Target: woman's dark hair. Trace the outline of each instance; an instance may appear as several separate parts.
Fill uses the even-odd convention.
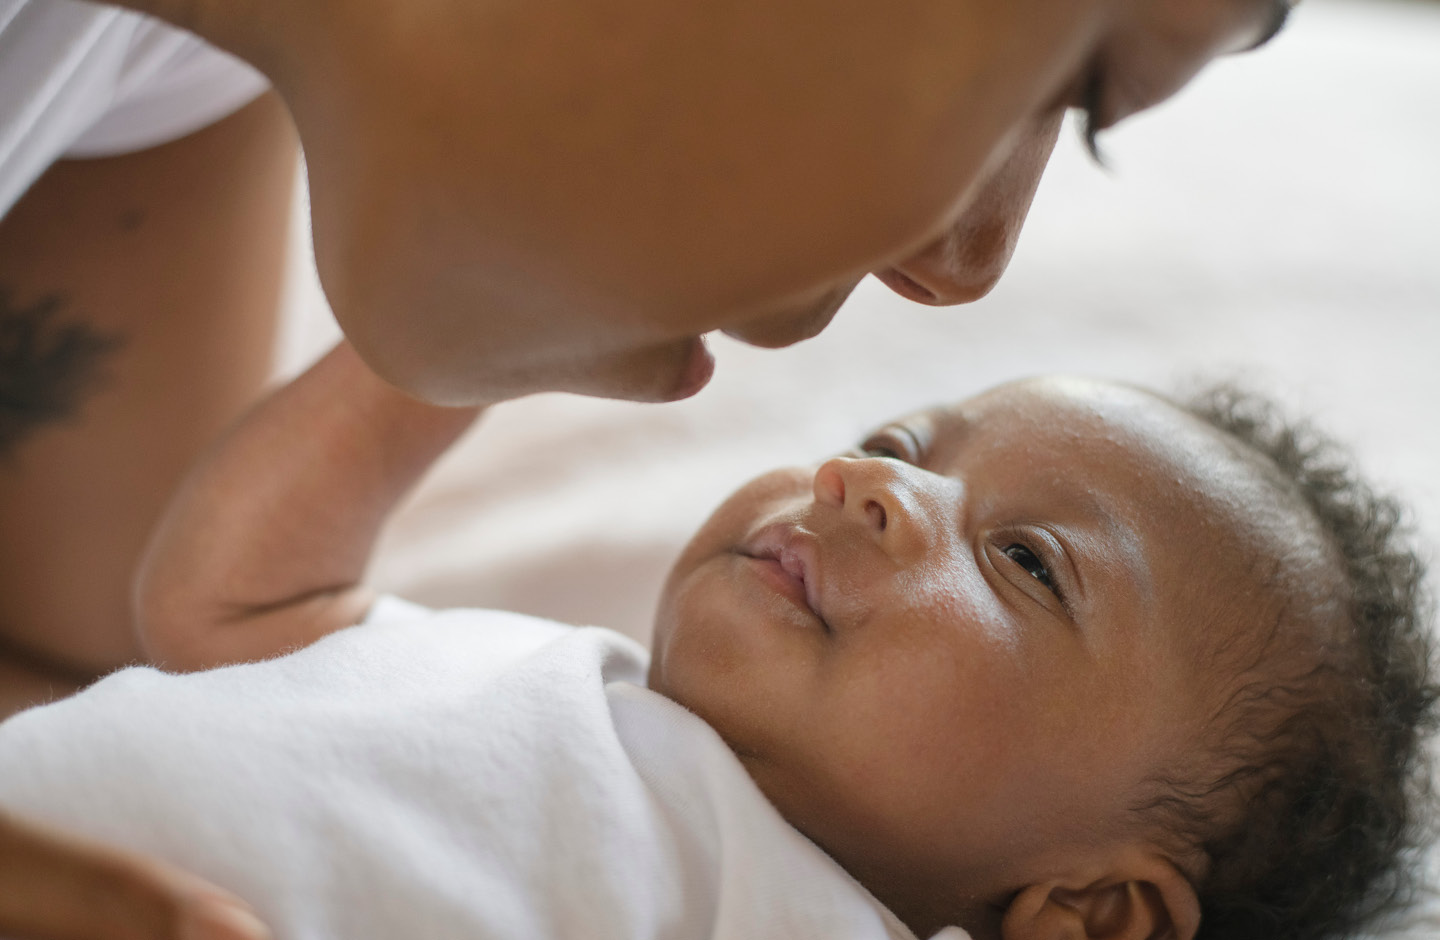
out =
[[[1342,578],[1328,605],[1282,597],[1280,623],[1267,643],[1270,666],[1253,670],[1243,689],[1224,705],[1231,717],[1221,719],[1221,774],[1140,808],[1159,813],[1203,850],[1205,865],[1195,884],[1203,908],[1198,940],[1313,940],[1348,937],[1409,902],[1418,886],[1415,856],[1429,832],[1431,793],[1425,738],[1436,726],[1437,689],[1432,674],[1431,607],[1423,586],[1424,567],[1412,546],[1400,506],[1362,482],[1344,451],[1307,424],[1286,422],[1271,403],[1230,386],[1219,386],[1181,406],[1242,445],[1285,500],[1311,515]],[[1217,814],[1215,796],[1231,794],[1229,811]],[[1276,668],[1276,659],[1301,665]]]

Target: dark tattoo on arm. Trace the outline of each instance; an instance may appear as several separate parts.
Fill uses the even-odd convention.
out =
[[[50,295],[25,308],[12,303],[8,291],[0,287],[0,460],[12,455],[20,442],[43,425],[76,417],[85,399],[105,383],[108,362],[123,343],[122,335],[102,332],[79,320],[62,320],[59,315],[65,301],[58,295]]]

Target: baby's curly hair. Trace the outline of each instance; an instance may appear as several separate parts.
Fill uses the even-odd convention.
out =
[[[1181,783],[1171,780],[1136,809],[1160,820],[1204,856],[1195,885],[1203,908],[1199,940],[1317,940],[1348,937],[1410,901],[1417,886],[1414,855],[1429,831],[1430,777],[1424,739],[1436,726],[1437,690],[1432,673],[1431,606],[1423,587],[1424,566],[1411,546],[1401,507],[1363,482],[1342,450],[1307,424],[1286,422],[1271,403],[1228,385],[1210,389],[1180,406],[1228,436],[1290,505],[1311,515],[1343,580],[1318,603],[1312,597],[1282,597],[1279,620],[1218,714],[1216,746],[1222,768]],[[1271,584],[1287,591],[1283,577]]]

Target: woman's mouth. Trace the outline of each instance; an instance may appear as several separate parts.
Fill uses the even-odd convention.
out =
[[[902,272],[894,268],[888,268],[874,273],[875,277],[899,295],[915,302],[928,305],[935,305],[939,302],[935,293],[917,282]]]
[[[703,337],[698,336],[691,339],[686,349],[684,364],[679,373],[674,387],[667,399],[674,401],[688,398],[696,394],[707,385],[713,376],[715,367],[715,361]]]

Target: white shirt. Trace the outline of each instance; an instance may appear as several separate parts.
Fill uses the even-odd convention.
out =
[[[510,613],[465,610],[435,612],[387,598],[366,622],[282,659],[180,677],[138,667],[115,674],[72,699],[22,713],[0,726],[0,803],[14,811],[171,860],[249,900],[287,940],[546,938],[716,940],[915,940],[910,932],[830,858],[782,819],[714,730],[680,706],[643,687],[647,654],[632,641],[606,629],[571,627]]]
[[[251,67],[190,35],[130,11],[68,0],[0,0],[0,217],[7,213],[14,203],[53,162],[64,157],[100,157],[141,150],[179,138],[223,118],[261,94],[267,81]]]

